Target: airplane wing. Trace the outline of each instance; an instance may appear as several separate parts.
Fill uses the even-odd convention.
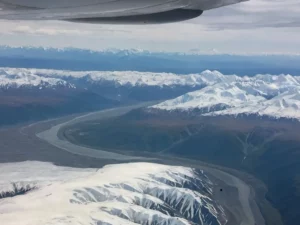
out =
[[[13,20],[66,20],[75,22],[98,23],[138,24],[147,24],[173,22],[194,18],[201,15],[203,11],[241,2],[246,0],[0,0],[0,19]]]

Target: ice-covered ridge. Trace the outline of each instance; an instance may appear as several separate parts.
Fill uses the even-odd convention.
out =
[[[28,184],[33,184],[39,188],[24,195],[6,199],[0,199],[0,220],[7,225],[22,223],[23,225],[46,224],[142,224],[182,225],[193,224],[225,224],[227,220],[223,208],[212,200],[213,184],[203,171],[182,167],[169,166],[150,163],[132,163],[106,166],[100,170],[90,169],[74,169],[55,166],[49,163],[33,162],[10,164],[1,164],[0,168],[6,173],[1,173],[0,190],[6,190],[11,182],[22,182]]]

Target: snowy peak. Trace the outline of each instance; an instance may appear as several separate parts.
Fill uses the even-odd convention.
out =
[[[218,225],[226,223],[227,219],[223,208],[212,199],[213,193],[213,184],[203,171],[182,167],[168,166],[150,163],[133,163],[107,166],[97,171],[90,169],[72,169],[57,167],[44,163],[26,162],[27,166],[17,178],[14,172],[12,178],[9,173],[1,176],[0,187],[5,188],[5,184],[16,180],[20,181],[24,180],[28,183],[32,182],[39,188],[25,195],[11,198],[10,201],[0,200],[0,218],[6,225],[15,224],[17,217],[24,225],[45,224],[109,224],[113,225],[138,224],[145,224],[154,225],[158,224],[171,225],[206,224]],[[12,167],[11,164],[3,164],[1,169],[8,171],[7,167]],[[39,173],[31,182],[32,173]],[[47,170],[44,174],[40,173],[41,168]],[[57,178],[56,173],[63,174]],[[26,208],[20,206],[26,204]],[[26,178],[26,169],[28,173]]]
[[[178,109],[185,110],[207,108],[211,108],[218,105],[223,106],[222,108],[236,107],[237,106],[242,105],[246,103],[251,104],[265,100],[262,96],[256,96],[249,94],[245,91],[241,89],[234,83],[221,83],[206,87],[198,91],[188,93],[175,99],[163,102],[163,103],[153,106],[155,108],[167,110],[171,110]]]

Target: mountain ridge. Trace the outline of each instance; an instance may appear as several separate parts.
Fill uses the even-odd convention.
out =
[[[158,110],[173,112],[172,111],[187,113],[192,111],[197,112],[198,110],[198,115],[209,116],[218,116],[227,115],[235,116],[248,115],[267,116],[271,118],[278,118],[295,119],[300,120],[300,82],[299,78],[294,76],[280,74],[282,75],[257,75],[253,77],[224,77],[220,82],[216,82],[212,85],[208,85],[204,88],[196,91],[190,92],[171,100],[168,100],[157,105],[149,107],[149,109],[156,109],[156,114]]]
[[[3,175],[4,180],[0,182],[0,190],[8,191],[11,187],[7,179],[16,181],[24,185],[35,185],[36,189],[20,197],[12,197],[9,203],[4,201],[0,206],[0,219],[7,224],[16,224],[16,216],[26,224],[38,224],[42,223],[53,224],[89,224],[94,223],[107,225],[111,224],[146,224],[153,225],[157,224],[174,225],[208,224],[217,225],[225,224],[227,220],[224,209],[220,204],[213,200],[214,185],[204,171],[185,167],[163,165],[152,163],[129,163],[108,165],[100,169],[81,169],[57,167],[48,163],[34,162],[19,163],[21,167],[28,166],[18,175],[13,175],[9,178]],[[8,172],[12,164],[5,165],[1,168]],[[27,174],[31,169],[33,174],[37,174],[36,179]],[[35,172],[36,168],[43,170],[48,169],[42,174]],[[26,210],[18,208],[26,202]],[[59,170],[60,176],[56,175]]]

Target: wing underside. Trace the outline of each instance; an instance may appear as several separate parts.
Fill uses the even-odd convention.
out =
[[[202,14],[203,11],[232,4],[238,3],[245,0],[0,0],[0,19],[17,20],[66,20],[78,22],[97,23],[148,23],[171,22],[189,19],[196,17]]]

